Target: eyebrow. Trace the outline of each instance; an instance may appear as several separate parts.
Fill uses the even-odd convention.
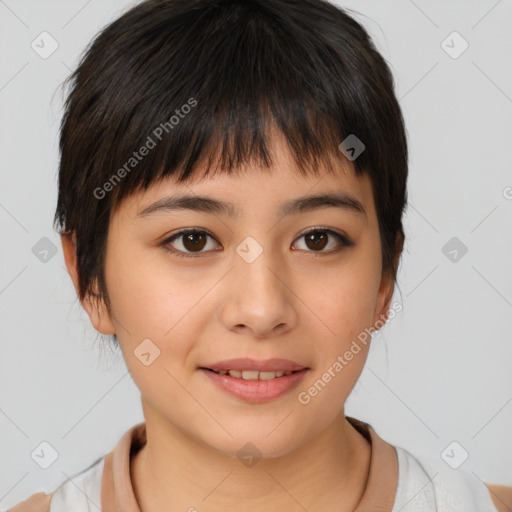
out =
[[[143,209],[137,216],[145,217],[157,212],[162,212],[182,210],[189,210],[211,214],[222,214],[234,218],[239,215],[235,206],[232,202],[222,201],[205,196],[189,195],[184,196],[168,197],[163,198]],[[354,197],[344,193],[325,193],[323,194],[305,196],[290,200],[282,204],[278,212],[278,216],[285,216],[312,211],[323,208],[334,207],[339,208],[365,216],[368,215],[362,203]]]

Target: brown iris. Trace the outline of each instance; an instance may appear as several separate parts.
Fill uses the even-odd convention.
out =
[[[200,251],[203,249],[206,244],[207,236],[205,233],[190,233],[182,236],[183,242],[184,247],[188,250],[194,252],[195,250]]]
[[[305,235],[304,234],[306,243],[310,249],[322,249],[327,245],[328,236],[325,232],[319,231],[314,231],[316,232],[309,233]]]

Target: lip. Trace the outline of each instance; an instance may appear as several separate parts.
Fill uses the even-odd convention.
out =
[[[205,368],[198,368],[204,374],[221,390],[239,399],[253,403],[259,403],[268,401],[284,395],[296,387],[308,372],[309,368],[303,368],[287,376],[284,376],[270,380],[248,380],[232,377],[228,374],[222,375]]]
[[[264,371],[296,371],[309,368],[290,360],[278,358],[274,358],[263,360],[257,360],[249,358],[237,358],[235,359],[225,360],[213,364],[203,365],[198,368],[201,369],[209,369],[217,371],[222,370],[250,370],[263,372]]]

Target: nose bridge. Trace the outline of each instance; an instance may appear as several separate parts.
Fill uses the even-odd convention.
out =
[[[275,306],[284,299],[283,283],[276,277],[274,268],[279,267],[278,258],[275,257],[274,251],[267,248],[264,249],[253,237],[248,237],[236,249],[238,258],[235,258],[235,268],[236,282],[240,284],[240,289],[238,289],[239,299],[241,294],[247,296],[243,299],[250,300],[261,301],[261,308],[268,308],[273,302]]]
[[[283,273],[278,270],[280,266],[280,258],[270,249],[266,249],[253,237],[249,236],[237,245],[233,271],[230,278],[229,291],[227,295],[223,319],[228,328],[244,326],[253,330],[256,336],[268,335],[275,328],[283,323],[289,327],[296,319],[294,307],[290,300],[290,294],[285,284],[286,278]]]

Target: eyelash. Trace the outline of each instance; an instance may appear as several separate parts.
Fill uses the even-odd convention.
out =
[[[161,245],[165,250],[179,257],[190,258],[197,257],[204,252],[188,253],[174,249],[169,246],[170,243],[181,236],[184,236],[190,234],[205,234],[215,239],[214,235],[203,229],[199,229],[193,228],[180,231],[163,241]],[[354,242],[344,235],[326,227],[318,226],[307,231],[301,234],[297,239],[301,238],[309,234],[317,232],[327,233],[334,236],[340,243],[342,247],[351,247],[355,245]],[[338,250],[324,251],[305,251],[315,254],[313,255],[332,254],[342,249],[336,249]]]

